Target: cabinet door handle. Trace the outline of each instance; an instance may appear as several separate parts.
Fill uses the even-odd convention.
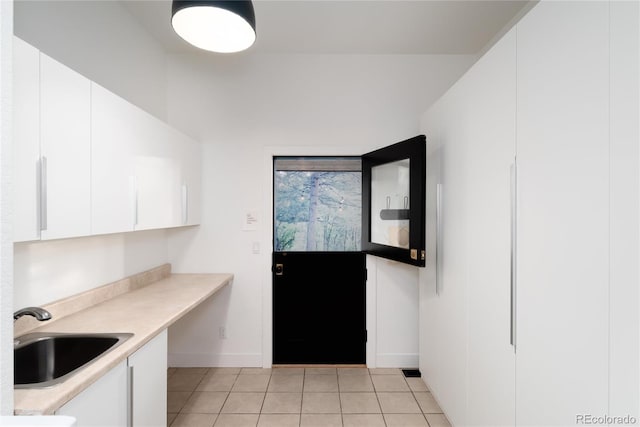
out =
[[[442,203],[442,184],[436,184],[436,227],[435,246],[436,244],[435,253],[436,295],[440,295],[441,276],[441,265],[440,267],[441,259],[442,218],[442,211],[441,213]]]
[[[133,407],[134,403],[133,401],[134,379],[134,366],[129,366],[127,374],[127,427],[133,427]]]
[[[135,228],[138,224],[138,196],[137,181],[136,176],[130,176],[130,198],[131,202],[132,222],[132,227],[135,231]]]
[[[188,187],[185,183],[182,186],[182,211],[183,217],[182,219],[183,225],[186,225],[188,221]]]
[[[39,184],[40,190],[40,230],[43,231],[47,230],[48,226],[47,208],[48,210],[47,201],[47,160],[46,156],[41,156],[40,161],[40,180]]]
[[[510,302],[510,343],[516,351],[516,328],[517,302],[516,298],[517,294],[517,273],[516,269],[517,253],[517,166],[515,158],[513,163],[510,168],[510,291],[511,295]]]

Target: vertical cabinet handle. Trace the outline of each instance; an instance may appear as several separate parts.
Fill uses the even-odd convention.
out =
[[[132,222],[132,228],[135,229],[138,224],[138,193],[136,176],[130,176],[130,198],[131,202]]]
[[[182,186],[182,221],[183,225],[186,225],[188,221],[188,186],[184,183]]]
[[[510,302],[510,343],[516,351],[516,335],[517,283],[516,267],[517,255],[517,166],[515,158],[513,163],[510,168],[510,291],[511,295]]]
[[[442,228],[441,230],[442,222],[442,214],[441,210],[442,206],[442,184],[437,184],[436,189],[436,228],[435,245],[436,243],[435,253],[436,295],[440,295],[441,269],[441,248]]]
[[[40,230],[43,231],[47,230],[48,226],[47,207],[48,209],[47,202],[47,160],[46,156],[41,156],[40,161],[40,180],[39,184],[40,196]]]
[[[133,401],[134,379],[134,366],[128,366],[127,379],[127,427],[133,427],[133,407],[134,403]]]

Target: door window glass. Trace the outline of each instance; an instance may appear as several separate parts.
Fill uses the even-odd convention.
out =
[[[371,241],[379,244],[402,248],[409,248],[410,179],[410,158],[372,167],[371,174]]]
[[[360,158],[342,157],[337,158],[317,157],[276,157],[274,161],[274,251],[361,251],[362,182]]]

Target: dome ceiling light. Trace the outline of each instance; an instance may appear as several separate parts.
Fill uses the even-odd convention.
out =
[[[198,48],[213,52],[230,53],[242,51],[250,47],[256,40],[255,23],[255,15],[251,0],[229,0],[225,1],[205,0],[173,0],[172,5],[172,26],[175,32],[183,39]]]

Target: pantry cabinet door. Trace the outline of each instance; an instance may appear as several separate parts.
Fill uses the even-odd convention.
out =
[[[14,184],[13,199],[14,215],[13,230],[15,242],[40,240],[39,202],[40,120],[40,57],[37,49],[18,38],[14,36],[13,51],[13,171]]]
[[[575,425],[580,414],[606,414],[608,409],[609,241],[609,5],[605,2],[540,2],[517,26],[517,128],[518,197],[517,258],[517,330],[516,415],[517,425]]]
[[[425,246],[426,252],[425,268],[419,269],[419,368],[423,379],[432,391],[439,390],[441,386],[441,371],[439,365],[440,360],[438,342],[440,327],[439,321],[442,315],[437,285],[439,264],[438,250],[439,240],[437,204],[438,189],[440,182],[441,144],[440,131],[442,119],[442,100],[440,100],[424,115],[421,121],[421,132],[425,134],[427,147],[426,166]]]
[[[638,119],[640,115],[640,2],[614,1],[610,5],[611,51],[611,122],[610,126],[611,204],[610,251],[611,255],[609,304],[610,310],[610,351],[609,414],[627,414],[638,419],[640,415],[640,354],[639,285],[640,281],[638,265],[639,255],[640,182],[639,177],[640,156]]]
[[[511,322],[510,258],[512,235],[510,226],[511,168],[515,160],[516,126],[516,35],[513,29],[501,39],[473,68],[461,81],[465,91],[465,105],[470,113],[460,122],[469,140],[466,166],[468,177],[467,208],[466,212],[468,227],[467,241],[468,261],[468,383],[467,418],[469,424],[484,426],[511,426],[515,420],[515,370],[516,358],[510,338]]]
[[[438,253],[440,268],[437,299],[438,311],[436,338],[438,375],[441,379],[439,392],[433,394],[453,425],[466,425],[468,421],[466,417],[467,383],[467,347],[468,335],[467,308],[468,288],[467,284],[468,256],[466,248],[467,224],[468,177],[466,160],[469,141],[464,128],[459,125],[461,112],[459,107],[464,105],[465,98],[460,86],[456,85],[451,90],[447,99],[443,100],[442,106],[439,156],[440,160],[441,206],[442,222],[440,228],[441,247]]]
[[[41,94],[40,105],[41,125],[40,129],[42,163],[44,203],[41,224],[42,229],[41,236],[42,240],[84,236],[90,234],[91,203],[90,104],[90,81],[62,64],[41,53],[40,58],[40,82]]]
[[[135,183],[133,165],[133,154],[135,147],[139,142],[140,133],[137,129],[136,115],[140,114],[137,108],[123,99],[92,82],[92,100],[91,131],[92,139],[91,162],[92,216],[92,234],[101,234],[132,231],[135,223]]]

